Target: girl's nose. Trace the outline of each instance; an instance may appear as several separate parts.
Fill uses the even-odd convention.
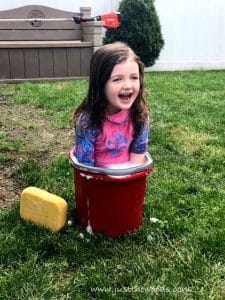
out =
[[[126,80],[124,83],[124,87],[125,89],[129,89],[132,88],[132,84],[130,80]]]

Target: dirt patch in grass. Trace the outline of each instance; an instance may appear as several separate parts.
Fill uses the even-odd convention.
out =
[[[9,97],[0,97],[0,181],[0,209],[9,207],[13,202],[18,201],[19,196],[24,188],[21,182],[18,181],[15,175],[16,166],[24,160],[29,159],[39,160],[44,164],[48,164],[49,160],[58,155],[68,155],[69,150],[72,146],[73,142],[73,129],[69,127],[65,129],[53,129],[50,122],[43,114],[43,110],[27,105],[16,105],[11,102]]]

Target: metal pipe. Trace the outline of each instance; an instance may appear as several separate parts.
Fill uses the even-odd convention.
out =
[[[17,19],[9,19],[3,18],[1,19],[0,17],[0,22],[4,21],[7,22],[24,22],[28,21],[26,22],[45,21],[74,21],[74,19],[72,18],[31,18],[21,19],[23,18]]]

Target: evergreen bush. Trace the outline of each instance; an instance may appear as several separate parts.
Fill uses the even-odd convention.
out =
[[[107,31],[103,43],[106,44],[116,41],[122,41],[127,43],[136,53],[142,60],[146,67],[151,66],[155,63],[155,61],[159,56],[161,50],[164,44],[164,41],[161,32],[161,28],[158,16],[154,5],[152,0],[122,0],[119,6],[119,10],[121,18],[121,23],[119,28],[115,30],[109,29]]]

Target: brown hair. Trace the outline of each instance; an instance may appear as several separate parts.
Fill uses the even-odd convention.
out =
[[[94,54],[91,61],[90,68],[89,88],[88,89],[87,95],[75,111],[74,118],[75,123],[80,114],[83,113],[87,114],[89,119],[90,125],[94,128],[102,128],[102,125],[105,120],[105,115],[108,102],[105,95],[105,85],[109,78],[115,65],[125,61],[129,58],[131,58],[137,63],[139,68],[140,88],[139,93],[131,108],[131,116],[134,127],[134,136],[138,135],[142,126],[148,122],[148,110],[146,102],[146,95],[144,89],[144,66],[139,57],[135,54],[133,50],[124,43],[120,42],[116,42],[111,44],[107,44],[98,49]]]

